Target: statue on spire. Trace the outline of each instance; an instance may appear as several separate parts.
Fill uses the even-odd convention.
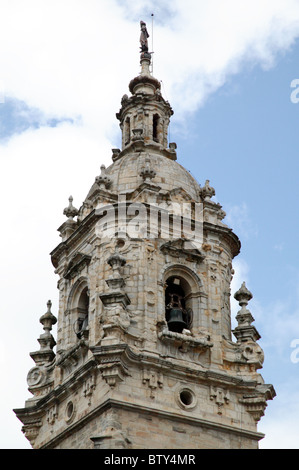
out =
[[[149,36],[147,29],[146,24],[144,21],[140,21],[141,32],[140,39],[141,49],[141,53],[145,52],[148,53],[148,40],[147,40]]]

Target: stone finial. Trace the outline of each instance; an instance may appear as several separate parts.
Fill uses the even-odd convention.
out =
[[[243,310],[244,309],[245,309],[248,303],[253,297],[252,293],[247,289],[245,282],[243,282],[240,288],[234,295],[234,297],[239,303]]]
[[[73,202],[73,198],[71,195],[69,198],[69,206],[64,209],[63,214],[67,216],[68,218],[72,220],[76,215],[77,217],[79,210],[74,207],[72,203]]]
[[[123,106],[128,102],[129,98],[127,94],[124,94],[122,97],[121,101],[121,105]]]
[[[249,340],[256,342],[261,337],[256,329],[252,324],[254,319],[251,313],[247,308],[248,303],[253,297],[251,292],[247,288],[244,281],[239,290],[234,294],[234,298],[238,301],[241,308],[236,316],[236,320],[238,321],[238,325],[233,332],[236,337],[238,342],[245,342]]]
[[[140,173],[140,175],[143,179],[146,183],[147,182],[152,179],[156,176],[156,172],[150,168],[150,161],[148,157],[147,157],[145,161],[145,165],[142,169]]]
[[[156,175],[156,172],[153,170],[149,168],[143,168],[140,173],[140,175],[144,180],[146,183],[149,180],[153,179]]]
[[[52,304],[50,300],[47,303],[47,312],[40,317],[40,322],[43,326],[44,332],[38,339],[40,346],[40,350],[30,353],[30,355],[37,365],[39,366],[43,364],[51,362],[55,358],[55,353],[53,352],[53,348],[56,344],[55,340],[50,332],[52,330],[52,326],[57,323],[57,318],[52,314],[51,309]]]
[[[44,332],[49,332],[52,330],[52,326],[57,323],[57,318],[52,314],[51,310],[52,304],[51,300],[48,300],[47,305],[47,312],[43,315],[40,318],[40,323],[43,325],[43,329],[46,331]]]
[[[52,302],[49,300],[47,303],[47,312],[43,315],[41,316],[40,321],[40,322],[43,326],[45,333],[40,336],[39,340],[38,340],[41,346],[41,349],[51,349],[54,347],[55,343],[54,339],[50,332],[52,330],[52,326],[57,323],[57,318],[51,313]]]
[[[220,221],[224,219],[226,217],[226,213],[223,209],[219,209],[217,213],[217,219],[221,220]]]
[[[210,201],[211,197],[215,196],[215,190],[214,188],[210,186],[210,181],[206,179],[205,186],[200,189],[200,191],[201,195],[205,202],[206,201]]]
[[[105,165],[101,165],[101,175],[95,178],[96,183],[101,187],[99,188],[106,188],[107,190],[111,184],[111,180],[106,174],[106,169]]]

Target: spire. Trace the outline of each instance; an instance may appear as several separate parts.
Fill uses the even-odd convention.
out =
[[[152,58],[152,53],[148,51],[148,39],[149,35],[144,21],[140,21],[141,32],[140,37],[140,60],[141,70],[138,76],[134,77],[129,84],[129,89],[132,95],[130,98],[125,94],[122,98],[120,111],[115,115],[120,122],[120,126],[122,131],[122,151],[115,155],[113,159],[121,158],[133,143],[135,149],[141,151],[146,144],[154,148],[150,149],[162,152],[169,158],[176,160],[176,152],[172,149],[168,149],[168,129],[170,118],[173,114],[173,110],[168,102],[163,99],[161,92],[161,82],[153,76],[150,70]]]
[[[161,86],[160,81],[153,77],[150,71],[151,60],[152,58],[152,53],[148,51],[148,39],[149,35],[144,21],[140,21],[141,32],[140,37],[140,59],[141,71],[139,76],[134,78],[129,84],[129,88],[132,94],[143,93],[154,94],[158,91],[159,94]]]

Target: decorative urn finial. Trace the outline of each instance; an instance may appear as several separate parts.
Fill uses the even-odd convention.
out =
[[[214,188],[210,186],[210,181],[206,179],[205,186],[201,188],[201,195],[205,202],[206,201],[210,201],[211,197],[215,196],[215,190]]]
[[[52,303],[50,299],[47,303],[47,312],[43,315],[41,317],[39,321],[43,326],[45,333],[40,336],[39,340],[38,340],[41,346],[41,349],[52,349],[55,345],[56,344],[50,332],[52,330],[52,326],[57,323],[57,319],[52,313],[51,311]]]
[[[244,281],[241,286],[239,290],[234,294],[234,297],[239,303],[243,310],[246,307],[248,303],[253,297],[252,293],[248,290]]]
[[[69,198],[69,206],[64,209],[63,214],[67,216],[68,218],[72,220],[76,215],[77,217],[79,210],[74,207],[72,203],[73,202],[73,198],[71,195]]]
[[[252,324],[254,318],[251,313],[247,308],[247,304],[253,297],[252,293],[248,290],[244,281],[239,290],[234,294],[234,298],[238,301],[241,308],[238,312],[236,318],[238,325],[233,332],[239,342],[253,341],[256,342],[261,337],[256,329]]]
[[[101,187],[99,188],[104,188],[108,189],[111,184],[111,180],[106,174],[106,169],[105,165],[101,165],[101,175],[96,177],[95,182]]]

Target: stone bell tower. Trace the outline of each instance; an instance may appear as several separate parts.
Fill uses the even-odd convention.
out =
[[[253,324],[254,319],[247,307],[252,295],[243,283],[235,296],[241,307],[237,316],[238,326],[231,333],[230,285],[233,274],[232,260],[240,251],[240,240],[222,220],[226,217],[221,205],[211,200],[215,193],[208,180],[201,187],[177,161],[176,143],[168,143],[168,126],[173,110],[161,94],[160,83],[150,72],[151,56],[148,50],[146,25],[141,21],[141,72],[129,84],[130,96],[124,94],[118,114],[122,136],[122,149],[112,149],[112,163],[108,168],[102,167],[79,210],[74,207],[72,197],[63,214],[68,218],[59,228],[61,242],[51,253],[52,263],[58,276],[59,306],[57,317],[51,312],[51,301],[47,305],[47,311],[40,319],[44,331],[38,340],[40,349],[30,354],[35,364],[27,378],[31,398],[26,401],[25,408],[13,410],[24,425],[22,429],[33,448],[173,449],[218,448],[256,448],[263,435],[257,432],[257,423],[263,415],[268,400],[276,396],[272,385],[265,384],[258,370],[262,368],[263,352],[257,341],[261,338]],[[57,322],[57,345],[51,333],[52,326]]]

